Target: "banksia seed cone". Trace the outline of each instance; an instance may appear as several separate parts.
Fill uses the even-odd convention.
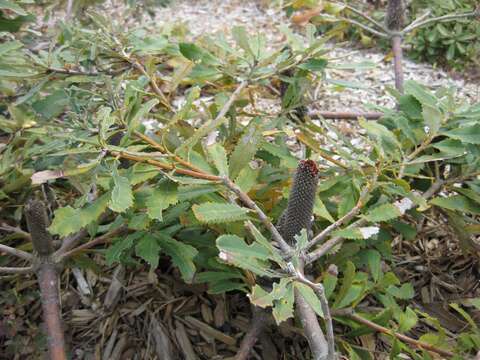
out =
[[[314,161],[310,160],[302,160],[299,164],[295,175],[287,207],[280,218],[277,226],[280,233],[287,243],[292,244],[294,241],[294,236],[300,233],[303,228],[310,230],[316,191],[318,180],[318,169]]]
[[[32,240],[33,245],[38,254],[44,256],[50,255],[53,251],[52,238],[50,234],[48,233],[47,228],[49,224],[48,218],[45,206],[43,202],[38,200],[30,200],[25,207],[25,213],[28,227]]]
[[[403,0],[389,0],[388,2],[385,21],[385,25],[389,30],[396,31],[403,29],[405,20],[404,16],[405,10]]]

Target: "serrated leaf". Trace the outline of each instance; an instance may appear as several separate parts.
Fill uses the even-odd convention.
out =
[[[248,209],[243,208],[235,204],[217,203],[205,203],[198,205],[194,205],[192,208],[196,218],[201,222],[209,224],[212,223],[221,223],[239,221],[248,219],[247,218]]]
[[[359,300],[364,295],[365,287],[366,287],[364,283],[360,284],[352,284],[345,295],[342,299],[338,304],[336,308],[340,309],[346,307]]]
[[[245,27],[241,26],[237,26],[233,27],[231,32],[234,39],[237,45],[250,55],[254,56],[253,52],[249,44],[249,39]]]
[[[467,198],[461,195],[455,195],[447,197],[437,197],[429,201],[431,205],[432,204],[449,210],[465,212],[475,214],[480,214],[480,205],[473,202]]]
[[[146,234],[146,235],[142,237],[135,247],[136,255],[146,261],[151,267],[155,269],[158,267],[159,259],[160,247],[156,238],[150,234]]]
[[[428,131],[429,135],[435,135],[438,131],[440,128],[443,121],[443,114],[435,107],[428,105],[424,104],[422,107],[423,110],[422,113],[424,120],[425,124],[429,127]]]
[[[99,134],[102,140],[106,140],[108,136],[107,137],[107,133],[110,127],[115,123],[115,119],[111,114],[112,109],[109,107],[103,106],[97,111],[96,116],[98,122],[99,122],[100,126],[100,130]]]
[[[407,307],[405,311],[400,314],[399,321],[399,326],[398,330],[400,333],[404,333],[409,331],[415,326],[418,321],[418,318],[416,313],[409,307]]]
[[[435,107],[437,104],[437,100],[434,95],[431,94],[425,87],[414,81],[409,80],[404,83],[404,90],[405,94],[413,95],[422,105],[427,105]]]
[[[178,200],[177,183],[170,181],[166,181],[159,184],[157,188],[153,191],[152,195],[148,198],[146,202],[147,212],[148,216],[152,219],[163,221],[162,212],[170,206],[176,204]]]
[[[370,210],[365,217],[368,221],[373,222],[378,222],[387,221],[393,219],[402,215],[400,211],[397,207],[392,204],[383,204]]]
[[[448,131],[441,133],[451,138],[457,139],[465,143],[476,144],[480,144],[480,124],[476,124],[471,126],[461,127]]]
[[[263,138],[262,135],[262,129],[260,119],[255,119],[250,122],[236,146],[229,159],[230,166],[229,167],[230,176],[233,178],[237,177],[242,169],[247,166],[254,156],[258,149]]]
[[[296,289],[297,289],[306,301],[313,309],[319,316],[323,318],[323,313],[320,301],[315,293],[312,288],[308,286],[305,284],[299,282],[295,282],[294,284]]]
[[[392,285],[391,285],[386,289],[387,293],[399,299],[406,300],[410,299],[414,297],[415,293],[414,289],[411,283],[404,283],[399,287]]]
[[[125,251],[133,247],[134,241],[141,237],[145,233],[139,232],[130,234],[125,237],[120,238],[116,241],[114,241],[112,245],[108,247],[105,253],[105,259],[108,266],[112,265],[115,262],[119,262],[124,251]]]
[[[162,234],[157,233],[156,236],[160,246],[163,251],[169,256],[170,256],[174,265],[178,267],[184,281],[188,283],[191,283],[194,277],[196,269],[195,265],[193,261],[198,252],[193,246],[180,242]]]
[[[235,257],[239,256],[257,258],[264,260],[268,260],[270,257],[270,252],[267,248],[256,242],[250,245],[247,245],[244,240],[238,236],[229,234],[219,236],[216,241],[217,248],[221,251],[234,255]]]
[[[48,229],[50,233],[64,237],[76,232],[98,219],[102,213],[106,210],[110,197],[110,193],[106,193],[91,204],[81,209],[75,209],[69,206],[57,209],[54,214],[54,218],[49,228]]]
[[[219,175],[224,176],[228,176],[228,164],[226,152],[224,148],[219,144],[215,143],[215,144],[207,146],[207,151],[210,158],[213,162],[215,166],[218,171]]]
[[[282,267],[286,264],[285,263],[281,255],[279,254],[277,249],[272,246],[272,245],[262,234],[255,226],[252,222],[248,221],[247,220],[246,225],[250,232],[254,237],[256,242],[263,246],[271,256],[272,261],[273,260]]]
[[[273,306],[273,298],[271,293],[269,293],[262,288],[258,285],[254,285],[251,294],[249,294],[249,296],[251,303],[262,308],[266,308],[272,306]]]
[[[133,205],[133,195],[131,186],[129,180],[125,177],[119,176],[117,169],[114,169],[113,174],[113,178],[114,186],[112,190],[111,197],[109,204],[109,208],[113,211],[121,213]]]
[[[244,168],[241,169],[236,179],[235,178],[235,183],[243,192],[248,193],[256,183],[256,180],[260,171],[260,169],[252,169],[248,163]]]
[[[159,103],[159,99],[152,99],[147,102],[142,104],[140,108],[133,114],[128,121],[129,127],[128,131],[132,131],[137,129],[137,128],[140,124],[140,120],[146,116],[151,110],[151,109]]]
[[[291,281],[285,284],[285,291],[281,299],[277,300],[274,300],[272,312],[277,324],[279,324],[293,317],[294,293],[293,285]]]

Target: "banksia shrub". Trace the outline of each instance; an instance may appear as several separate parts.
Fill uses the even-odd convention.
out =
[[[25,207],[25,214],[29,231],[31,236],[34,247],[38,254],[42,256],[50,255],[53,251],[52,240],[51,235],[48,233],[47,228],[49,226],[49,222],[45,206],[43,202],[38,200],[31,200]]]
[[[388,2],[385,21],[386,27],[390,30],[398,31],[403,29],[405,20],[404,14],[405,12],[405,8],[402,0],[389,0]]]
[[[277,225],[280,233],[285,240],[291,244],[294,242],[294,236],[300,233],[303,228],[310,230],[311,223],[315,198],[316,189],[318,182],[318,169],[314,161],[310,160],[302,160],[299,164],[295,175],[287,207],[280,218]]]

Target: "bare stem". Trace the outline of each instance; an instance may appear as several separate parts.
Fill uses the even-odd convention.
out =
[[[325,119],[333,119],[352,120],[356,120],[359,118],[364,118],[368,120],[376,120],[382,117],[384,114],[380,112],[344,112],[322,111],[315,111],[309,114],[310,117],[319,116]]]
[[[59,256],[58,261],[62,261],[82,251],[93,247],[97,245],[102,244],[106,242],[112,238],[123,233],[127,230],[127,226],[122,226],[93,240],[90,241],[62,254]]]
[[[54,264],[50,263],[44,263],[40,265],[38,273],[38,280],[40,289],[42,306],[43,312],[43,316],[46,326],[48,346],[50,354],[50,359],[55,360],[67,360],[66,356],[64,336],[61,321],[61,309],[59,300],[58,281],[58,275]]]
[[[375,20],[366,14],[359,10],[347,4],[334,2],[336,4],[343,6],[357,15],[364,18],[365,19],[376,26],[380,29],[386,33],[388,33],[388,29],[381,23]]]
[[[403,60],[402,39],[401,35],[394,35],[391,39],[392,45],[392,49],[394,57],[394,63],[395,85],[396,89],[401,93],[403,93],[404,89],[403,87],[404,81],[403,65],[402,62]]]
[[[283,252],[287,255],[291,253],[291,248],[286,242],[273,224],[263,211],[258,207],[254,201],[235,184],[227,176],[222,178],[224,184],[234,193],[236,194],[245,205],[254,211],[265,226],[269,230],[272,235],[273,239],[277,242]]]
[[[471,12],[469,12],[461,14],[453,14],[432,18],[422,21],[416,21],[411,24],[404,29],[402,30],[402,34],[406,34],[416,29],[427,25],[432,23],[441,22],[447,22],[460,19],[479,16],[477,15],[479,14],[475,11]]]
[[[33,267],[29,266],[31,267],[0,267],[0,273],[11,274],[27,274],[32,272],[33,271]]]
[[[319,283],[314,283],[306,278],[301,272],[295,271],[294,274],[296,276],[297,280],[305,284],[313,289],[317,295],[320,301],[325,322],[326,322],[327,334],[328,350],[328,354],[330,359],[334,359],[335,353],[335,348],[333,326],[332,317],[330,311],[327,298],[326,298],[323,285]]]
[[[378,31],[374,29],[355,20],[347,18],[342,17],[338,17],[339,21],[343,21],[359,27],[379,37],[384,38],[389,38],[391,34],[387,33]]]
[[[2,252],[30,261],[34,260],[33,259],[33,255],[27,252],[10,247],[6,245],[0,244],[0,252]]]

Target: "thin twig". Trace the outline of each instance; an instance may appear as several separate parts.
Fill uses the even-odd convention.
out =
[[[319,247],[305,256],[305,262],[307,265],[317,260],[327,254],[331,249],[339,244],[341,244],[344,238],[340,236],[335,236],[324,243]],[[426,200],[436,194],[442,187],[445,182],[444,180],[438,179],[430,186],[430,188],[421,196]],[[364,219],[359,219],[349,226],[352,227],[359,227],[363,226],[369,222]]]
[[[33,267],[29,266],[31,267],[0,267],[0,273],[13,274],[27,274],[32,272],[33,271]]]
[[[470,12],[461,14],[452,14],[428,19],[423,21],[415,22],[411,24],[401,31],[402,34],[406,34],[416,29],[427,25],[431,23],[440,22],[446,22],[460,19],[464,18],[475,17],[478,15],[476,11],[472,11],[474,12]]]
[[[412,22],[406,27],[402,30],[405,32],[408,32],[410,27],[415,26],[419,23],[426,19],[427,18],[431,15],[431,11],[429,8],[425,13],[418,18],[416,19]]]
[[[384,38],[389,38],[391,35],[388,33],[381,32],[374,29],[355,20],[347,18],[341,17],[338,18],[339,21],[344,21],[353,25],[355,25],[379,37]]]
[[[357,203],[349,212],[333,223],[328,226],[317,235],[309,241],[307,245],[306,250],[310,249],[314,245],[323,241],[335,230],[352,219],[358,214],[365,204],[365,201],[369,194],[372,188],[372,184],[368,185],[370,186],[365,187],[361,194]]]
[[[308,114],[312,118],[319,116],[325,119],[333,119],[352,120],[356,120],[359,118],[364,118],[368,120],[376,120],[382,117],[385,113],[377,112],[344,112],[322,111],[313,111]]]
[[[82,251],[93,247],[97,245],[102,244],[114,237],[125,232],[127,230],[127,226],[122,226],[97,238],[79,246],[71,250],[64,253],[58,257],[58,261],[62,261]]]
[[[10,247],[6,245],[0,244],[0,252],[8,253],[8,254],[30,261],[34,260],[33,259],[33,255],[27,252]]]
[[[272,235],[273,239],[277,242],[283,252],[287,255],[291,253],[291,248],[286,242],[273,224],[263,211],[258,207],[254,201],[235,184],[226,176],[222,178],[223,182],[230,190],[236,194],[245,205],[256,212],[259,218]]]
[[[348,169],[348,166],[342,163],[341,161],[337,160],[325,152],[315,143],[309,140],[309,139],[305,134],[300,131],[296,131],[295,134],[296,138],[302,143],[314,150],[319,156],[328,161],[344,169]]]
[[[327,331],[328,353],[330,359],[334,359],[335,352],[335,348],[333,326],[332,318],[329,307],[327,298],[325,294],[323,285],[319,283],[314,283],[308,279],[301,273],[295,270],[293,266],[290,268],[294,270],[294,275],[297,280],[312,288],[315,292],[320,301],[325,322]]]
[[[85,237],[88,235],[88,231],[86,229],[82,229],[76,233],[69,236],[63,239],[61,247],[56,251],[55,256],[60,256],[74,247]]]
[[[122,152],[110,150],[109,152],[114,156],[131,160],[138,162],[142,162],[150,164],[165,170],[173,171],[177,173],[190,176],[196,178],[214,181],[221,181],[222,179],[218,176],[209,174],[202,172],[198,172],[190,170],[178,168],[172,165],[163,163],[156,160],[151,159],[143,157],[136,156]]]
[[[343,6],[357,15],[362,17],[373,24],[386,33],[388,33],[389,32],[385,25],[377,21],[361,11],[347,4],[343,3],[333,2],[336,4]]]
[[[3,223],[4,224],[0,225],[0,230],[13,233],[19,235],[27,240],[31,240],[31,237],[29,233],[23,230],[19,227],[10,226],[10,225]]]
[[[370,328],[385,334],[393,336],[400,340],[412,345],[418,348],[433,352],[446,357],[452,357],[455,355],[451,352],[446,350],[440,349],[431,344],[414,339],[403,334],[399,333],[375,323],[360,316],[354,313],[350,311],[340,312],[337,314],[340,316],[345,316],[349,318]]]

